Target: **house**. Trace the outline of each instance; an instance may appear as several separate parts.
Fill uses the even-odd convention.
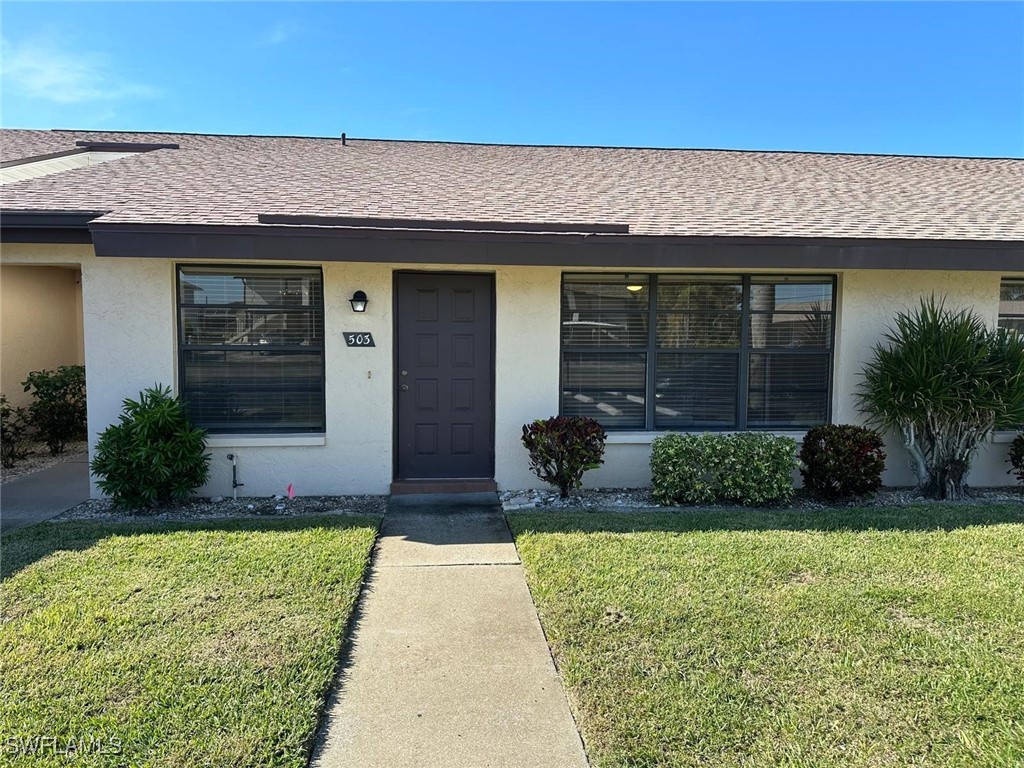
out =
[[[353,139],[7,130],[2,132],[2,279],[10,270],[56,268],[80,274],[84,359],[87,366],[90,440],[117,418],[123,399],[156,382],[171,384],[187,400],[193,421],[209,429],[213,472],[206,493],[231,493],[231,453],[246,494],[278,494],[291,482],[300,494],[380,493],[434,487],[517,489],[537,486],[520,441],[522,423],[559,413],[592,415],[610,430],[605,466],[586,477],[591,486],[646,486],[651,437],[668,430],[764,430],[798,436],[814,424],[861,422],[853,396],[863,364],[895,314],[932,293],[973,309],[993,325],[1024,326],[1024,160],[768,152],[485,145]],[[969,481],[975,485],[1005,485],[1008,435],[997,435],[981,452]],[[912,484],[902,449],[891,439],[886,483]],[[31,299],[52,308],[69,300],[55,294]]]

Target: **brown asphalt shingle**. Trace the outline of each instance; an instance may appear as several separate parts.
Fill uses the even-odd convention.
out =
[[[350,139],[345,147],[339,139],[65,131],[7,130],[0,132],[3,159],[75,148],[75,140],[180,143],[179,150],[162,150],[6,185],[0,192],[5,210],[111,210],[103,221],[145,223],[255,225],[260,213],[332,216],[520,222],[629,224],[631,235],[820,237],[1024,241],[1024,160],[688,150],[483,145]]]

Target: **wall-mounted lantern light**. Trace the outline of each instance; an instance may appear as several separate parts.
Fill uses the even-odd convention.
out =
[[[366,293],[360,290],[355,292],[350,300],[353,312],[361,313],[366,311],[368,300]]]

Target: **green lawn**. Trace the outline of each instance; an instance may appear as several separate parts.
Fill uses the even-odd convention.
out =
[[[283,520],[205,523],[45,524],[13,532],[2,539],[3,580],[0,591],[0,763],[11,759],[20,745],[37,745],[43,755],[25,764],[102,766],[304,766],[376,532],[376,519],[321,517]],[[84,749],[73,762],[61,754],[72,738]]]
[[[509,518],[537,607],[595,766],[962,766],[1024,766],[1024,504],[806,513],[753,510],[636,514],[513,514]]]

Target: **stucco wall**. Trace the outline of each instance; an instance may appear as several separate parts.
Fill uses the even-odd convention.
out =
[[[324,265],[325,294],[327,430],[323,445],[281,447],[274,445],[254,446],[251,438],[235,440],[219,437],[213,441],[213,473],[207,491],[221,495],[230,495],[230,464],[225,457],[230,452],[239,458],[240,495],[280,494],[290,482],[299,494],[388,493],[393,471],[393,315],[391,305],[394,271],[403,265],[339,263]],[[496,286],[496,402],[495,425],[496,479],[501,487],[526,487],[536,484],[519,439],[523,422],[558,412],[559,319],[560,270],[554,268],[449,266],[437,265],[426,269],[494,273]],[[343,331],[371,331],[378,346],[372,348],[347,348],[339,335]],[[365,291],[371,301],[363,315],[352,314],[348,300],[356,289]]]
[[[82,262],[89,433],[90,446],[94,446],[99,433],[118,420],[124,397],[136,397],[141,390],[157,384],[174,386],[174,360],[176,344],[173,267],[169,262],[151,259],[105,260],[92,258]]]
[[[31,395],[23,391],[21,384],[29,372],[44,369],[53,370],[62,365],[83,364],[80,274],[76,267],[4,265],[0,267],[0,390],[13,405],[27,405],[31,400]]]
[[[231,496],[231,466],[225,456],[233,452],[238,462],[239,495],[283,494],[289,482],[299,495],[342,494],[387,494],[392,477],[392,357],[391,268],[385,265],[332,263],[324,265],[326,389],[326,434],[321,445],[279,447],[277,438],[269,438],[264,445],[252,445],[254,438],[217,437],[211,441],[212,475],[206,490],[211,494]],[[377,346],[372,348],[347,348],[340,334],[344,331],[371,331]],[[366,313],[353,314],[348,300],[356,290],[364,290],[370,299]]]
[[[90,456],[98,434],[118,418],[124,397],[137,395],[140,390],[155,383],[174,384],[175,328],[173,265],[165,261],[149,259],[97,259],[89,245],[6,244],[3,248],[2,259],[5,269],[13,265],[37,266],[52,264],[77,265],[81,271],[81,302],[83,341],[73,340],[73,349],[85,348]],[[68,306],[77,311],[76,297],[68,296]]]
[[[1002,277],[1013,276],[986,272],[906,271],[854,270],[843,273],[840,278],[833,418],[836,423],[863,423],[864,417],[859,413],[853,396],[864,364],[870,359],[873,346],[879,341],[896,313],[915,308],[921,299],[931,296],[944,297],[948,306],[954,308],[970,307],[994,327],[998,315],[999,285]],[[967,483],[977,486],[1008,485],[1013,481],[1006,473],[1008,442],[988,442],[980,449]],[[908,464],[908,457],[897,436],[886,435],[887,465],[883,480],[888,485],[913,485],[917,481]]]
[[[864,364],[869,360],[872,348],[881,338],[896,313],[916,307],[920,299],[928,296],[945,297],[949,307],[970,307],[994,326],[998,315],[999,284],[1002,277],[1018,277],[1021,273],[873,270],[852,270],[840,273],[838,285],[832,417],[834,423],[865,423],[865,416],[858,411],[854,396]],[[611,434],[607,448],[605,466],[584,476],[587,487],[616,487],[649,485],[650,436],[639,434]],[[980,449],[967,482],[978,487],[1008,485],[1013,481],[1007,474],[1008,435],[998,435]],[[908,457],[897,436],[889,433],[886,437],[887,462],[883,480],[887,485],[914,485],[916,480],[909,466]],[[800,438],[800,432],[787,434]]]
[[[241,481],[246,483],[244,493],[279,493],[289,481],[304,493],[386,493],[392,474],[392,313],[390,308],[393,270],[404,265],[330,264],[325,266],[326,321],[328,330],[371,330],[379,344],[374,349],[347,349],[339,339],[328,340],[327,365],[328,429],[324,447],[239,447]],[[436,265],[416,268],[495,273],[496,288],[496,479],[501,489],[536,487],[540,482],[531,474],[520,438],[522,423],[557,413],[559,402],[560,267],[494,267]],[[977,273],[851,271],[840,275],[833,403],[834,421],[861,423],[851,396],[869,351],[897,310],[913,306],[922,295],[946,295],[953,305],[971,305],[993,324],[998,310],[999,274]],[[604,467],[586,474],[587,487],[633,487],[649,485],[650,435],[616,434],[610,438]],[[1005,464],[1006,442],[984,446],[969,481],[976,485],[1006,485]],[[904,452],[893,435],[889,437],[886,483],[904,485],[913,483]],[[229,464],[222,458],[229,450],[214,448],[214,473],[209,492],[230,492]],[[361,317],[352,314],[346,301],[355,289],[365,290],[371,298],[370,310]]]
[[[560,292],[561,270],[556,268],[508,267],[498,269],[496,276],[497,309],[496,316],[496,480],[502,489],[536,487],[539,482],[530,470],[528,457],[521,443],[522,425],[532,420],[557,414],[559,406]]]
[[[399,264],[330,263],[323,266],[325,282],[327,435],[290,442],[279,438],[211,438],[212,474],[205,495],[231,495],[230,452],[238,456],[240,495],[271,495],[293,483],[298,494],[387,494],[392,477],[393,333],[392,294],[394,270],[406,267]],[[10,264],[78,264],[81,268],[91,441],[120,414],[121,400],[156,382],[176,384],[174,265],[169,261],[137,259],[95,259],[89,246],[8,245],[4,248],[3,263]],[[522,423],[557,413],[559,402],[560,267],[489,267],[440,265],[416,268],[494,273],[496,288],[496,479],[503,490],[538,486],[520,442]],[[860,422],[852,397],[861,367],[895,311],[914,305],[919,297],[933,293],[947,295],[951,304],[969,304],[993,323],[997,312],[1000,274],[979,273],[848,271],[840,276],[833,412],[835,422]],[[614,435],[610,438],[605,466],[585,476],[589,487],[643,486],[649,484],[649,434]],[[1007,484],[1004,442],[984,447],[970,480],[976,485]],[[891,439],[886,483],[913,483],[902,449]],[[371,331],[378,345],[373,348],[346,348],[340,334],[344,331]],[[353,314],[347,301],[355,290],[364,290],[371,300],[366,314]]]

